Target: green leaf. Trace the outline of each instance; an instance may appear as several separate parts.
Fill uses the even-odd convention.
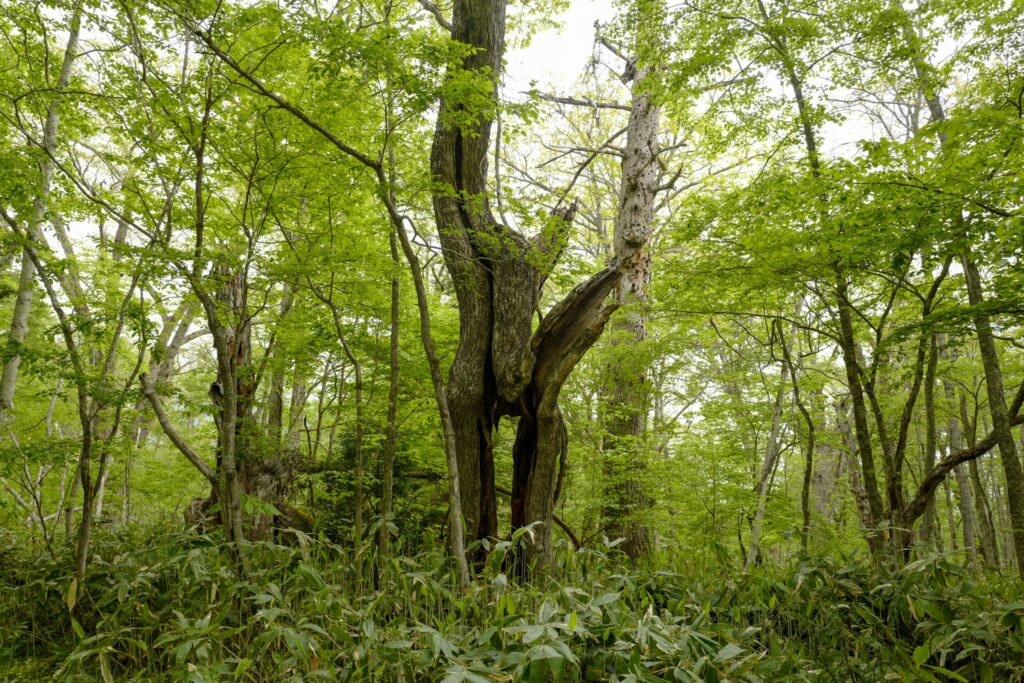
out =
[[[715,662],[724,662],[734,658],[743,652],[743,648],[733,643],[728,643],[723,647],[721,648],[715,656]]]
[[[77,601],[77,576],[70,581],[66,594],[66,604],[69,611],[73,611]]]
[[[85,638],[85,632],[83,628],[76,619],[72,617],[71,620],[72,629],[80,640]]]

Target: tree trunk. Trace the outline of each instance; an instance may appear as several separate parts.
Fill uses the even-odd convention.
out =
[[[765,514],[771,479],[776,466],[780,450],[781,432],[785,393],[785,364],[780,367],[779,385],[773,402],[772,417],[765,453],[760,470],[758,481],[755,487],[756,499],[756,510],[752,523],[748,550],[744,564],[744,571],[750,571],[759,557],[763,522]]]
[[[848,289],[844,275],[838,272],[837,303],[839,323],[839,338],[851,401],[851,407],[854,419],[853,431],[856,439],[870,518],[870,525],[867,529],[867,541],[874,552],[881,549],[883,539],[879,536],[878,525],[885,519],[885,515],[877,479],[866,407],[855,346],[855,340],[852,322],[852,309],[848,301]]]
[[[467,117],[465,104],[453,99],[442,98],[431,153],[432,178],[445,190],[433,195],[434,212],[446,266],[453,282],[459,307],[461,333],[447,388],[465,525],[471,541],[497,535],[496,494],[494,483],[493,431],[502,415],[519,417],[513,451],[512,530],[538,523],[518,570],[523,572],[533,559],[545,562],[550,556],[551,525],[568,438],[557,398],[572,369],[599,336],[617,304],[604,302],[624,277],[649,270],[648,242],[659,168],[656,162],[659,108],[641,92],[646,76],[641,68],[631,110],[619,204],[621,232],[615,243],[621,246],[609,266],[576,288],[551,310],[531,336],[532,321],[543,283],[560,253],[567,225],[575,213],[575,205],[555,210],[551,227],[528,239],[494,219],[488,201],[487,164],[491,130],[491,116],[478,111]],[[459,0],[454,4],[452,38],[476,49],[452,70],[485,72],[499,77],[504,49],[505,0]]]
[[[973,566],[977,561],[977,549],[978,545],[975,534],[977,523],[975,517],[975,505],[967,467],[961,465],[953,470],[959,494],[957,500],[963,526],[963,538],[968,560]],[[955,387],[952,381],[943,377],[942,384],[948,412],[947,431],[948,452],[953,453],[963,449],[961,424],[956,415],[957,400]],[[941,357],[945,360],[955,360],[956,356],[955,349],[949,349],[946,333],[937,333],[936,338]]]
[[[266,423],[267,437],[276,458],[282,453],[282,437],[284,406],[284,388],[286,369],[285,364],[279,361],[272,374],[267,398],[266,415]],[[286,285],[280,306],[278,321],[282,321],[288,314],[293,304],[294,296],[294,290],[290,285]],[[278,349],[275,354],[283,356]]]
[[[956,530],[951,489],[948,478],[943,481],[944,492],[946,500],[946,507],[947,523],[949,530],[951,550],[955,551],[959,549],[958,542],[956,538]],[[937,526],[936,530],[937,548],[940,553],[943,552],[942,534],[941,529]]]
[[[858,442],[853,433],[848,415],[849,409],[847,405],[848,399],[845,398],[835,404],[835,411],[838,431],[842,442],[840,460],[841,469],[847,473],[850,489],[853,494],[859,522],[862,529],[867,530],[866,538],[870,540],[874,523],[867,495],[860,477],[862,461],[855,459],[859,452]]]
[[[301,369],[296,367],[293,378],[289,411],[289,421],[285,441],[285,452],[293,456],[299,453],[301,446],[301,433],[304,422],[304,410],[308,395],[308,388]],[[310,458],[314,454],[310,453]]]
[[[399,258],[396,234],[393,228],[390,235],[390,249],[394,270],[391,277],[390,320],[389,348],[390,352],[386,434],[382,457],[383,463],[381,509],[381,514],[384,523],[380,527],[378,541],[379,555],[385,559],[390,553],[390,532],[387,526],[392,523],[393,511],[393,490],[394,460],[397,436],[397,408],[400,374],[399,333],[400,301]]]
[[[42,228],[47,212],[47,203],[54,170],[51,156],[55,154],[60,116],[59,106],[62,92],[69,86],[73,71],[73,64],[78,52],[78,39],[81,21],[81,9],[77,7],[70,19],[69,33],[54,95],[48,105],[43,126],[42,144],[44,155],[39,164],[41,180],[38,194],[34,200],[29,225],[32,239],[42,234]],[[0,379],[0,415],[13,408],[14,396],[21,359],[20,350],[28,331],[29,315],[34,298],[36,266],[27,249],[23,250],[17,293],[7,343],[9,356]]]
[[[936,465],[937,433],[934,393],[935,377],[937,367],[938,351],[936,336],[932,335],[930,340],[924,390],[926,427],[924,461],[924,472],[929,472]],[[924,513],[920,533],[920,541],[926,548],[937,541],[936,528],[936,505],[934,496],[929,500]]]
[[[784,368],[788,370],[794,402],[802,416],[807,432],[807,439],[805,449],[805,463],[801,491],[801,510],[802,514],[801,543],[802,550],[806,552],[808,547],[811,527],[811,511],[810,500],[812,484],[814,473],[814,457],[816,445],[816,432],[813,419],[801,396],[798,374],[798,365],[793,362],[792,354],[782,327],[781,321],[776,320],[775,323],[780,345],[783,353]],[[803,300],[799,299],[794,314],[794,319],[798,320],[802,312]]]
[[[961,260],[965,273],[970,304],[975,310],[974,321],[985,378],[989,409],[1003,467],[1007,490],[1006,501],[1008,506],[1012,537],[1018,571],[1024,578],[1024,470],[1018,457],[1003,386],[1002,372],[989,317],[979,312],[985,301],[979,272],[968,247],[965,247]]]
[[[618,320],[610,337],[613,366],[607,369],[606,410],[610,417],[604,445],[611,504],[608,529],[609,536],[625,538],[622,549],[631,559],[647,554],[651,546],[651,530],[642,517],[649,504],[644,477],[647,467],[647,450],[643,439],[646,423],[647,395],[649,391],[648,368],[645,360],[638,364],[623,357],[625,348],[640,349],[647,336],[647,318],[643,310],[651,277],[649,257],[645,255],[625,271],[615,290],[615,305],[630,307]],[[633,99],[622,165],[623,181],[620,188],[614,231],[614,254],[624,254],[629,247],[625,242],[632,235],[651,234],[658,172],[655,160],[658,149],[659,108],[643,96]],[[636,75],[639,83],[648,77],[648,70],[643,69]]]
[[[990,566],[997,567],[1001,566],[998,540],[988,494],[979,469],[978,459],[969,462],[969,472],[976,503],[976,513],[979,521],[980,543],[984,561]],[[962,391],[959,397],[959,406],[961,422],[966,428],[967,444],[973,447],[976,442],[977,423],[972,424],[968,422],[966,396]]]

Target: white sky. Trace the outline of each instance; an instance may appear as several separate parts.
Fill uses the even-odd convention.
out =
[[[536,81],[539,88],[566,95],[570,94],[574,84],[593,53],[594,31],[595,20],[605,24],[614,17],[615,11],[611,0],[573,0],[567,10],[558,17],[562,25],[559,29],[549,29],[535,35],[529,46],[524,47],[511,42],[507,47],[506,58],[505,87],[507,95],[530,88],[531,81]]]

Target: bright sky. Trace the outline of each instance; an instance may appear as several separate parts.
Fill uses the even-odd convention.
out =
[[[538,87],[565,95],[571,94],[572,86],[593,54],[594,28],[595,21],[608,22],[614,17],[615,11],[611,0],[572,0],[568,9],[557,18],[563,25],[558,29],[550,29],[536,35],[528,47],[523,48],[515,44],[508,44],[506,55],[507,63],[505,77],[507,94],[529,89],[532,81],[537,81]]]

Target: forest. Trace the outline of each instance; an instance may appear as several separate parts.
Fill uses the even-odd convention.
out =
[[[1024,0],[60,0],[0,0],[0,679],[15,681],[262,681],[977,682],[1024,682]]]

